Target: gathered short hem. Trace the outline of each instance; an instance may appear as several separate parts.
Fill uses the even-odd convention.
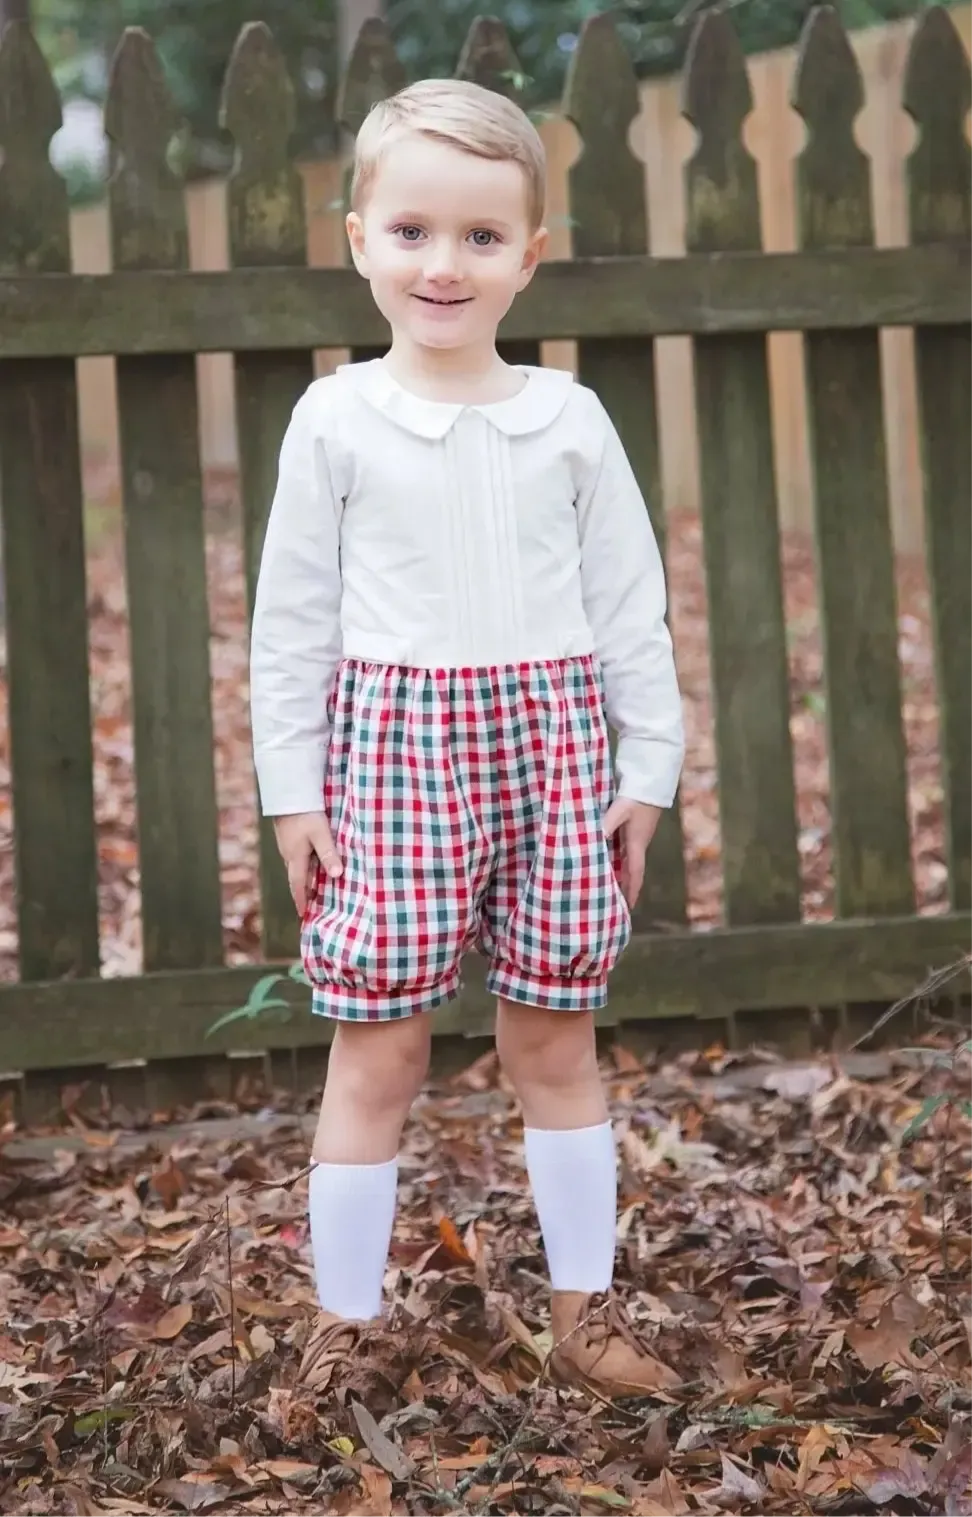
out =
[[[488,973],[486,983],[488,992],[505,1000],[546,1009],[569,1012],[598,1011],[607,1004],[607,976],[571,979],[526,975],[507,965],[493,966]]]
[[[311,1008],[313,1014],[340,1021],[367,1021],[378,1022],[400,1020],[432,1010],[457,996],[461,987],[461,979],[458,973],[439,985],[411,992],[391,993],[384,991],[371,991],[366,988],[316,984],[313,988]]]

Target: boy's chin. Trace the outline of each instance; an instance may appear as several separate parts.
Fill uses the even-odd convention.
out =
[[[410,340],[418,347],[439,351],[471,347],[473,341],[468,333],[456,331],[451,332],[425,328],[417,329],[413,327],[409,333]]]

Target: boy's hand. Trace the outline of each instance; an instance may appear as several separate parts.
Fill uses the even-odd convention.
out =
[[[660,808],[623,797],[615,800],[607,812],[604,825],[608,838],[621,829],[623,851],[622,890],[629,907],[633,911],[643,885],[645,869],[645,854],[657,827],[661,812]]]
[[[324,812],[311,812],[274,817],[274,828],[278,848],[286,867],[289,887],[299,916],[304,916],[316,866],[315,857],[329,876],[337,876],[342,873],[343,865],[336,847]]]

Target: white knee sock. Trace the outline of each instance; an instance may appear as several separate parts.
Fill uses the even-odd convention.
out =
[[[600,1125],[568,1130],[524,1129],[527,1168],[537,1210],[553,1289],[590,1293],[607,1291],[613,1278],[616,1229],[617,1187],[616,1151],[610,1121]]]
[[[313,1260],[320,1307],[343,1318],[368,1320],[380,1315],[383,1283],[394,1220],[399,1162],[395,1159],[381,1164],[367,1165],[315,1164],[309,1178],[309,1207]]]

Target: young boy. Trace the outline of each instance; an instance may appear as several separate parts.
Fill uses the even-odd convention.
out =
[[[428,1071],[432,1009],[458,992],[461,956],[474,945],[489,958],[489,988],[498,997],[497,1052],[523,1106],[526,1160],[552,1281],[553,1373],[611,1396],[652,1390],[656,1369],[611,1289],[616,1235],[616,1157],[595,1051],[593,1013],[605,1003],[607,975],[625,945],[659,811],[673,803],[684,751],[681,709],[665,612],[664,574],[644,503],[611,421],[595,396],[562,371],[509,367],[496,353],[497,325],[533,275],[544,246],[544,150],[527,116],[500,96],[468,83],[425,80],[374,107],[358,135],[347,229],[355,264],[392,329],[389,353],[314,382],[297,405],[284,440],[257,588],[251,656],[252,725],[262,809],[272,817],[302,927],[302,952],[317,1013],[337,1019],[309,1180],[312,1247],[321,1312],[304,1352],[302,1380],[320,1385],[378,1315],[395,1208],[398,1152],[404,1121]],[[604,714],[619,734],[615,784]]]

